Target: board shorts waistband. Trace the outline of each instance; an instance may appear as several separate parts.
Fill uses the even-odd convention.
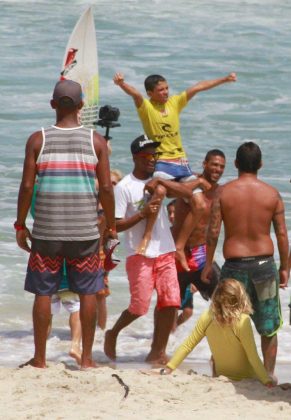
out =
[[[261,255],[259,256],[240,257],[228,258],[224,261],[229,262],[251,262],[260,261],[260,260],[273,258],[273,256],[271,255]]]

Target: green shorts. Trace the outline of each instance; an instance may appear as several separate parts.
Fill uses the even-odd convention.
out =
[[[231,278],[235,279],[243,284],[250,298],[254,312],[251,316],[257,330],[260,335],[270,337],[276,334],[278,330],[282,325],[281,309],[279,295],[279,275],[273,257],[269,256],[265,257],[261,256],[259,257],[236,258],[226,260],[221,272],[221,280]]]

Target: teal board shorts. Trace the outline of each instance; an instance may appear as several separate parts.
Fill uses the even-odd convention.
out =
[[[233,278],[243,284],[250,298],[254,312],[251,316],[259,335],[271,337],[276,334],[278,329],[283,325],[279,295],[279,275],[272,256],[259,256],[257,257],[233,258],[226,260],[222,268],[220,280],[222,281],[228,278]]]

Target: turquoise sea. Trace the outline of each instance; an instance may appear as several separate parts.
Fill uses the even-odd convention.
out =
[[[1,97],[0,120],[0,192],[0,341],[0,366],[16,366],[30,357],[33,350],[31,311],[33,297],[22,290],[28,255],[16,247],[13,225],[16,215],[16,203],[22,168],[26,140],[31,133],[54,122],[54,115],[49,106],[53,86],[58,78],[65,48],[70,34],[81,13],[91,4],[94,10],[100,68],[100,105],[110,104],[119,108],[121,127],[113,130],[111,165],[127,173],[133,168],[129,152],[130,142],[142,132],[132,101],[111,81],[115,71],[124,72],[127,81],[143,91],[143,78],[152,73],[161,73],[167,78],[172,93],[178,92],[200,80],[220,77],[232,71],[237,72],[238,82],[199,94],[183,112],[181,119],[183,141],[193,169],[199,171],[205,153],[212,148],[221,148],[227,156],[227,165],[223,182],[236,176],[233,161],[237,147],[246,140],[256,141],[262,149],[264,164],[260,174],[262,179],[278,188],[285,202],[287,223],[290,239],[291,219],[290,121],[291,102],[290,75],[291,3],[286,0],[149,0],[145,2],[138,0],[100,0],[89,3],[82,0],[21,0],[0,0],[1,13],[0,20],[1,35],[0,52],[1,59],[0,74]],[[117,349],[121,362],[140,363],[148,352],[152,330],[152,311],[121,334]],[[123,250],[120,246],[120,254],[123,261],[110,277],[111,295],[108,299],[108,328],[128,303],[128,290],[124,267]],[[67,352],[69,336],[67,313],[55,317],[53,334],[48,343],[48,360],[68,361]],[[278,359],[281,364],[290,362],[291,331],[289,325],[289,308],[290,290],[281,291],[284,326],[279,335],[279,348]],[[206,304],[197,296],[195,300],[195,316],[172,335],[169,344],[169,354],[181,342]],[[205,341],[189,357],[190,361],[206,362],[210,355]],[[102,352],[103,332],[97,331],[94,354],[99,361],[107,361]],[[223,262],[220,245],[217,252],[217,262]]]

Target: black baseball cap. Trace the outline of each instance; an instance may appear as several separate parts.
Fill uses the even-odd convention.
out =
[[[157,148],[161,143],[150,139],[145,135],[143,134],[136,138],[131,144],[131,152],[132,154],[136,154],[142,151],[146,148],[148,147],[152,147]]]
[[[82,89],[80,84],[74,81],[70,80],[61,80],[56,83],[53,93],[53,98],[57,103],[60,99],[65,98],[67,98],[72,99],[71,100],[75,106],[79,105],[81,103],[83,95],[82,94]]]

